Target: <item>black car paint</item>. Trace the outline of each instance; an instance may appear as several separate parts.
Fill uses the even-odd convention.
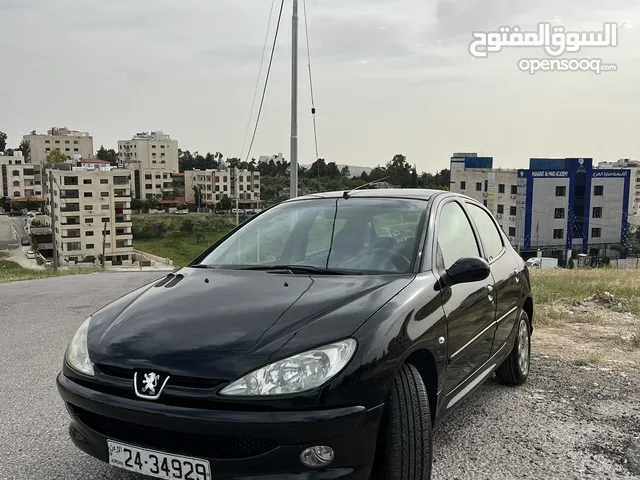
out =
[[[212,460],[220,472],[232,472],[237,477],[280,472],[278,478],[289,478],[276,468],[277,461],[285,461],[292,472],[307,472],[293,478],[315,478],[311,470],[302,468],[293,451],[300,453],[300,446],[324,437],[352,445],[361,455],[355,463],[334,463],[326,478],[367,478],[375,448],[375,438],[383,405],[398,367],[410,360],[422,373],[429,393],[433,420],[436,425],[449,416],[464,396],[471,394],[506,357],[514,340],[519,313],[531,299],[528,271],[523,261],[508,244],[499,257],[490,260],[491,275],[484,281],[446,285],[446,273],[436,267],[433,233],[442,204],[455,199],[463,204],[471,199],[452,193],[398,190],[397,196],[423,197],[429,215],[418,246],[418,256],[413,275],[354,276],[290,275],[251,271],[204,270],[187,267],[174,272],[185,277],[172,287],[147,285],[119,299],[94,314],[89,333],[89,348],[93,362],[127,368],[151,368],[189,377],[216,379],[220,384],[207,390],[167,386],[158,402],[120,398],[111,394],[130,387],[131,383],[96,373],[95,379],[81,375],[65,366],[58,380],[58,389],[66,402],[108,416],[153,424],[161,414],[168,429],[188,429],[199,422],[215,432],[233,425],[234,434],[265,435],[265,427],[282,447],[262,456],[265,467],[246,468]],[[355,357],[339,375],[317,390],[300,395],[247,399],[222,397],[219,392],[229,382],[272,361],[350,336],[359,341]],[[274,415],[292,416],[306,411],[307,420],[291,427],[299,448],[278,457],[293,438],[267,427]],[[332,424],[316,425],[323,413],[339,419],[338,410],[356,408],[359,426],[347,432]],[[105,452],[99,447],[74,440],[77,446],[104,460]],[[75,419],[73,426],[99,443],[102,438]],[[360,191],[359,196],[376,196],[375,191]],[[226,236],[193,261],[198,262]],[[487,284],[494,286],[493,301],[487,291]],[[308,198],[293,201],[314,201]]]

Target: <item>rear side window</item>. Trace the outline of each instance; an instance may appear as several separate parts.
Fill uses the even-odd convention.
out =
[[[469,212],[479,232],[480,237],[485,249],[486,254],[489,260],[497,257],[504,247],[502,239],[496,225],[491,218],[489,213],[474,204],[467,204]]]
[[[437,234],[438,264],[445,269],[450,268],[459,258],[474,257],[479,257],[480,255],[473,230],[465,213],[461,206],[455,202],[450,202],[444,206],[440,214],[437,227]]]

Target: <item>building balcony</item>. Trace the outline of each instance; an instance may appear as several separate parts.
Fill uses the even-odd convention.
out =
[[[129,245],[133,239],[133,234],[130,232],[126,232],[128,233],[122,233],[120,234],[116,233],[115,235],[117,239],[117,242],[121,240],[125,241],[129,241]]]
[[[131,224],[132,221],[130,217],[116,217],[115,219],[115,223],[118,224],[123,224],[123,226],[126,224]]]
[[[76,215],[80,213],[80,209],[78,204],[73,206],[64,206],[60,208],[61,213],[63,214],[67,214],[71,213]]]
[[[173,187],[162,187],[161,190],[163,192],[173,192]]]

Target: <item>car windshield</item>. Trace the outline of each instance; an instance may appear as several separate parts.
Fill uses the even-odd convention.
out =
[[[390,198],[351,198],[302,200],[284,203],[265,212],[239,229],[192,266],[232,269],[254,269],[287,268],[293,272],[297,271],[322,273],[387,274],[409,273],[412,269],[416,254],[416,238],[420,237],[426,209],[427,201]]]

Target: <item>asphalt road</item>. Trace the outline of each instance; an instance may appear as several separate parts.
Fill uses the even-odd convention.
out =
[[[529,382],[521,388],[504,388],[491,380],[461,406],[435,433],[434,480],[593,479],[640,479],[640,449],[629,448],[634,436],[640,437],[640,387],[638,378],[609,370],[590,370],[535,357]],[[59,479],[64,480],[132,480],[141,478],[110,467],[76,450],[67,438],[67,414],[57,393],[55,381],[67,343],[80,323],[96,309],[128,291],[163,275],[163,273],[104,273],[0,284],[0,479],[33,480]]]

